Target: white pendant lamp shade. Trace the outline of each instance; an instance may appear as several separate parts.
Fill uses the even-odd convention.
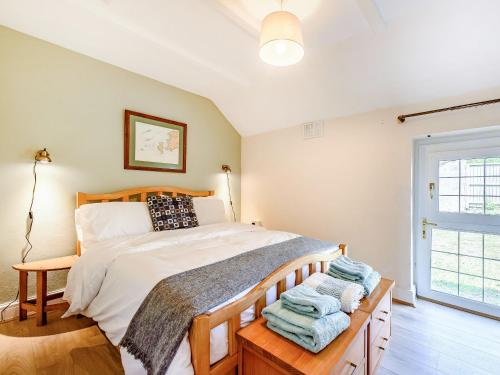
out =
[[[292,65],[299,62],[302,58],[304,54],[302,33],[299,19],[292,13],[285,11],[276,11],[266,16],[262,22],[260,42],[260,58],[266,63],[277,66],[285,66]]]

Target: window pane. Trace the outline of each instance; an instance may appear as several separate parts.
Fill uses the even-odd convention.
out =
[[[489,158],[487,159],[486,160],[486,176],[500,176],[500,158]]]
[[[458,293],[458,274],[452,272],[440,270],[432,268],[431,271],[431,289],[442,292],[450,294],[457,295]]]
[[[485,279],[484,282],[484,302],[500,306],[500,281],[496,281]]]
[[[486,201],[486,214],[491,215],[500,215],[500,197],[485,197]]]
[[[454,253],[458,253],[458,232],[454,231],[437,229],[432,229],[432,250],[444,251]],[[500,235],[498,238],[500,244]]]
[[[484,276],[490,278],[498,280],[500,280],[500,261],[495,260],[491,260],[485,259],[484,262]]]
[[[442,195],[459,195],[459,183],[460,179],[458,178],[440,178],[439,183],[439,194]]]
[[[483,275],[483,259],[481,258],[477,258],[466,256],[460,256],[459,263],[459,272],[471,275],[474,275],[482,277]]]
[[[459,177],[459,160],[455,160],[453,161],[440,161],[439,164],[439,176],[442,177]]]
[[[484,197],[482,196],[479,196],[475,197],[461,197],[460,204],[460,212],[464,213],[475,214],[483,214],[484,212]]]
[[[432,229],[431,276],[431,289],[437,291],[495,305],[500,306],[500,234],[488,234],[473,232],[462,232],[450,230]]]
[[[484,177],[467,177],[465,178],[461,178],[460,195],[465,196],[463,195],[474,196],[482,196],[484,193]]]
[[[500,196],[500,177],[486,177],[485,182],[485,195],[490,196]]]
[[[443,253],[432,251],[432,267],[440,268],[446,270],[458,272],[458,255]]]
[[[460,175],[463,177],[476,176],[483,176],[484,174],[484,159],[468,159],[466,160],[461,160],[461,171]]]
[[[485,234],[484,237],[484,257],[487,258],[495,259],[500,260],[500,235]]]
[[[479,301],[483,301],[483,279],[479,277],[469,276],[460,274],[459,277],[460,282],[459,291],[459,295],[463,297]]]
[[[464,232],[460,232],[460,254],[481,257],[483,256],[483,233]]]
[[[500,215],[500,158],[490,158],[486,159],[465,159],[457,161],[439,161],[439,211],[442,212],[487,215]],[[457,175],[457,165],[459,165],[458,171]]]
[[[444,212],[449,212],[458,213],[459,211],[459,197],[457,196],[440,196],[439,199],[439,211]]]

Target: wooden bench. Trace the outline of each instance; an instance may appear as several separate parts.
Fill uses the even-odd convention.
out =
[[[312,353],[272,331],[266,327],[266,321],[261,318],[237,332],[238,344],[238,375],[278,375],[290,374],[319,375],[323,374],[344,375],[369,375],[373,374],[387,345],[390,338],[390,322],[392,289],[395,282],[391,280],[383,279],[379,285],[368,298],[364,299],[359,309],[350,315],[351,321],[351,326],[318,354]]]

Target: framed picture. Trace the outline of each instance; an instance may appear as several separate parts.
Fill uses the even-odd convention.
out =
[[[171,120],[132,111],[125,109],[124,134],[124,169],[156,171],[186,173],[186,150],[187,124]]]

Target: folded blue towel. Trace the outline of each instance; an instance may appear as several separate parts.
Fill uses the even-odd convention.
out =
[[[365,280],[373,270],[371,267],[361,262],[355,261],[347,257],[348,256],[341,255],[331,262],[329,268],[345,275],[346,279],[354,281],[357,280]],[[347,275],[353,276],[352,278],[348,276]]]
[[[299,314],[307,315],[316,318],[320,318],[326,315],[334,313],[339,311],[341,307],[340,301],[335,297],[328,295],[322,295],[312,288],[305,285],[298,285],[284,292],[280,296],[282,306]]]
[[[379,283],[381,279],[381,274],[376,271],[371,272],[366,279],[362,280],[356,280],[346,279],[343,274],[335,270],[330,269],[327,271],[327,275],[331,276],[331,277],[352,282],[363,286],[364,290],[364,295],[366,296],[370,295]]]
[[[377,286],[381,280],[381,276],[379,272],[375,271],[373,271],[364,281],[362,284],[364,288],[365,292],[365,296],[366,296],[370,295]]]
[[[350,326],[350,318],[344,313],[340,311],[323,317],[319,319],[315,319],[309,316],[298,314],[283,307],[280,299],[272,304],[263,309],[262,314],[267,321],[267,327],[279,334],[289,339],[308,350],[314,353],[318,353],[320,351],[345,330]]]
[[[339,279],[340,279],[351,282],[358,282],[363,280],[359,278],[359,277],[339,271],[332,267],[329,267],[329,268],[326,273],[332,277]]]
[[[341,306],[341,311],[347,313],[351,313],[359,307],[360,301],[363,297],[365,293],[364,287],[360,284],[333,277],[324,273],[317,272],[304,280],[302,285],[306,285],[315,289],[318,293],[332,296],[340,300]]]

